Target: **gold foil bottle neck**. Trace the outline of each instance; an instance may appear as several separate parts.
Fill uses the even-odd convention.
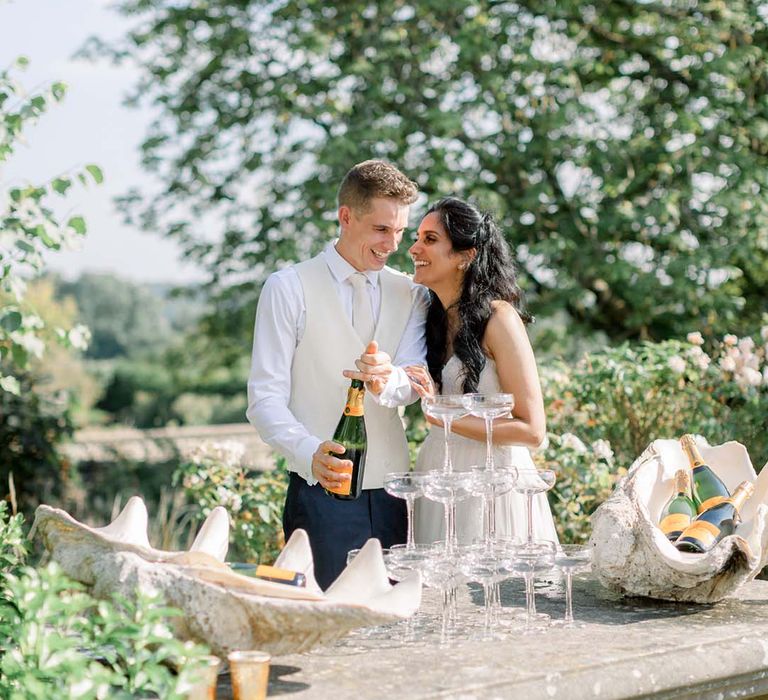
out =
[[[687,434],[680,438],[680,444],[688,459],[692,467],[694,468],[705,464],[693,435]]]

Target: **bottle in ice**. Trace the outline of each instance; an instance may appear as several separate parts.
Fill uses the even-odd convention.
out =
[[[739,514],[744,504],[754,491],[754,485],[748,481],[744,481],[737,487],[732,496],[701,513],[684,531],[675,544],[678,550],[686,552],[702,553],[708,551],[726,536],[733,534],[740,519]]]
[[[685,529],[696,516],[697,510],[691,496],[691,480],[690,470],[682,469],[675,472],[675,483],[673,495],[662,510],[659,527],[670,541],[675,542]]]
[[[684,435],[680,440],[680,444],[688,459],[692,468],[693,486],[693,500],[697,508],[697,512],[701,513],[728,498],[730,494],[726,486],[708,465],[704,462],[694,438],[692,435]]]
[[[333,436],[333,441],[345,446],[345,452],[341,454],[334,453],[335,458],[352,461],[351,480],[345,482],[337,488],[325,490],[328,494],[338,499],[347,500],[353,500],[359,497],[362,489],[367,446],[367,440],[364,416],[364,408],[365,386],[361,380],[352,380],[348,393],[346,405]]]

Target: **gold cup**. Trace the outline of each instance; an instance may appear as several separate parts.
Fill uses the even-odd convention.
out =
[[[188,691],[187,700],[215,700],[216,696],[217,682],[218,673],[221,660],[216,656],[211,655],[204,657],[204,662],[198,676],[195,685]]]
[[[234,700],[264,700],[267,696],[268,681],[271,656],[266,652],[254,650],[252,651],[235,651],[228,655]]]

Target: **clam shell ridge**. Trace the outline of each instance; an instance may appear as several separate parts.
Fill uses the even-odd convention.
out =
[[[657,526],[663,508],[674,490],[674,472],[688,463],[677,440],[657,439],[643,452],[616,486],[612,495],[592,514],[593,571],[604,586],[621,594],[673,601],[712,603],[720,601],[756,575],[768,561],[768,468],[757,477],[745,447],[736,441],[710,447],[702,437],[696,438],[704,460],[723,481],[731,492],[744,480],[755,482],[755,492],[743,507],[741,522],[733,535],[726,537],[706,554],[692,554],[678,551]]]
[[[359,627],[384,624],[409,617],[419,608],[421,597],[421,581],[418,571],[394,586],[388,581],[379,540],[370,539],[325,594],[315,581],[311,551],[306,531],[296,530],[274,564],[304,573],[308,579],[306,589],[256,579],[234,573],[223,562],[226,555],[229,532],[229,515],[223,507],[216,507],[207,518],[188,552],[157,550],[150,545],[147,535],[148,510],[140,497],[132,497],[114,521],[101,529],[83,524],[63,510],[44,505],[38,506],[32,531],[39,536],[50,555],[70,577],[90,587],[95,596],[107,598],[117,593],[131,599],[138,590],[160,595],[166,604],[180,609],[183,615],[170,620],[178,637],[206,643],[219,656],[235,650],[262,649],[276,655],[304,651],[320,644],[330,643]]]

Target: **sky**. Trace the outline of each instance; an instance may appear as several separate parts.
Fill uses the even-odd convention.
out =
[[[111,272],[138,282],[195,283],[205,276],[200,269],[180,259],[179,249],[174,242],[123,224],[112,200],[134,186],[141,186],[148,176],[140,168],[138,147],[152,117],[151,113],[122,106],[122,99],[136,81],[137,73],[131,67],[115,67],[105,60],[97,63],[72,58],[89,36],[95,35],[106,40],[123,36],[128,26],[126,20],[109,8],[109,0],[0,0],[0,66],[7,68],[20,54],[29,58],[30,66],[16,77],[30,92],[60,80],[69,86],[64,102],[52,106],[37,124],[24,132],[24,141],[0,171],[0,188],[28,182],[40,184],[58,175],[95,163],[102,168],[106,179],[101,186],[74,187],[67,192],[65,213],[84,215],[89,229],[80,250],[50,253],[48,267],[68,277],[75,277],[84,272]]]

